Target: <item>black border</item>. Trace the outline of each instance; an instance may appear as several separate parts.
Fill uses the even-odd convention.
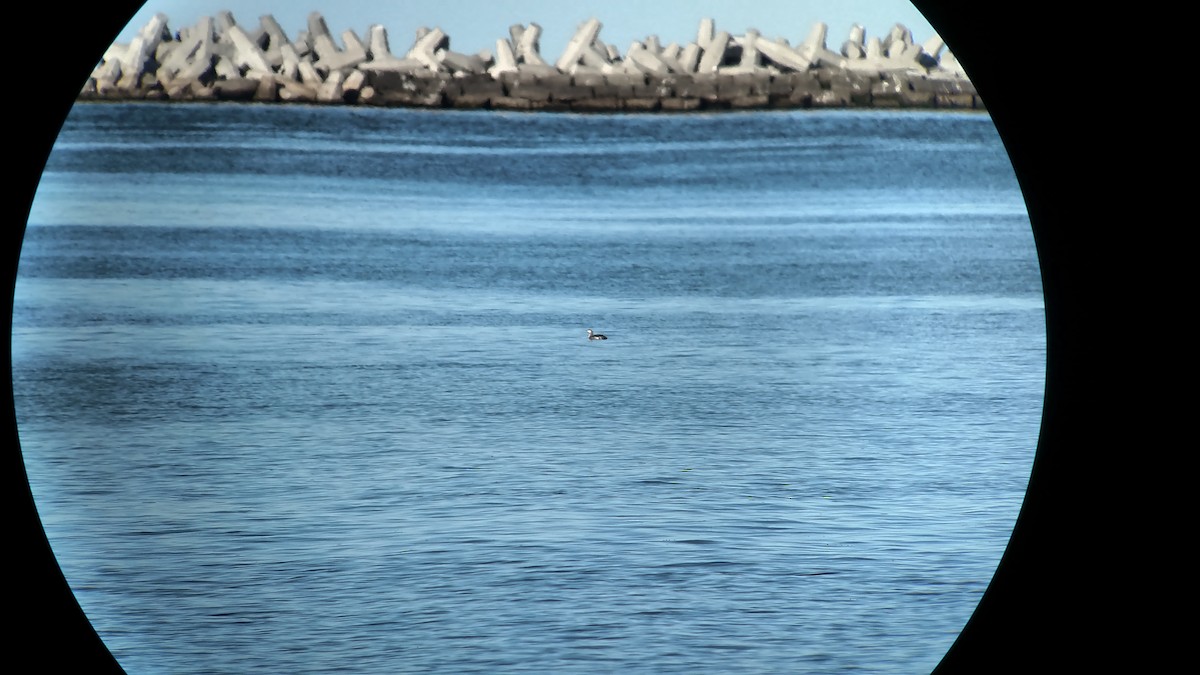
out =
[[[40,176],[53,143],[79,90],[102,55],[142,3],[131,0],[117,1],[70,6],[51,2],[22,3],[4,47],[10,51],[5,107],[9,172],[4,203],[4,272],[8,290],[4,295],[4,356],[10,383],[13,294],[21,240]],[[6,500],[6,616],[4,663],[14,672],[31,669],[41,672],[123,673],[84,615],[59,568],[37,516],[19,448],[12,387],[4,388],[2,402],[5,448],[2,491]]]
[[[1124,236],[1139,209],[1131,165],[1116,179],[1132,122],[1117,93],[1106,99],[1104,87],[1129,71],[1127,63],[1082,63],[1115,34],[1107,16],[1086,15],[1100,6],[1058,8],[1029,0],[972,2],[913,0],[968,71],[1003,139],[1025,196],[1041,264],[1047,316],[1047,387],[1043,422],[1031,482],[1009,547],[980,605],[936,672],[1080,672],[1091,667],[1145,666],[1156,638],[1138,627],[1149,612],[1134,590],[1147,566],[1133,561],[1142,551],[1124,552],[1136,525],[1122,525],[1116,504],[1122,491],[1143,495],[1125,471],[1138,463],[1137,448],[1124,446],[1143,409],[1112,404],[1124,381],[1111,364],[1114,357],[1123,365],[1130,353],[1116,342],[1126,335],[1103,290],[1113,289],[1109,241]],[[22,6],[21,28],[5,44],[14,54],[8,86],[7,127],[16,175],[6,192],[5,271],[11,290],[28,212],[45,160],[77,92],[97,60],[142,3],[116,0],[98,5],[69,7],[46,2]],[[14,664],[31,662],[47,672],[121,672],[81,612],[54,559],[37,517],[17,443],[11,388],[3,402],[7,450],[3,491],[8,501],[6,660]],[[11,377],[12,292],[6,296],[5,356]],[[1132,36],[1117,34],[1128,46],[1116,58],[1140,52]]]

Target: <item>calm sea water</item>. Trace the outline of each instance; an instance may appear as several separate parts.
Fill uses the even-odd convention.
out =
[[[925,673],[936,665],[970,616],[997,566],[1024,496],[1039,429],[1045,366],[1045,323],[1035,246],[1019,188],[990,119],[982,114],[801,111],[678,116],[542,115],[268,106],[91,104],[72,111],[42,179],[19,263],[13,333],[14,387],[24,457],[45,530],[85,613],[129,673],[596,673]],[[587,327],[610,337],[590,343]]]

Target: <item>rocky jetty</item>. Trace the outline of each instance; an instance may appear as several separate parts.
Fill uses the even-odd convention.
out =
[[[593,18],[580,26],[558,59],[548,60],[540,54],[540,25],[511,25],[508,37],[497,39],[493,51],[468,53],[451,50],[449,37],[439,28],[420,28],[407,52],[393,53],[385,27],[373,24],[364,38],[347,29],[336,39],[319,12],[309,14],[306,28],[292,40],[269,14],[252,27],[241,27],[226,10],[173,33],[164,14],[155,15],[129,44],[111,45],[78,96],[82,100],[227,101],[521,110],[599,111],[678,111],[723,109],[880,107],[982,109],[975,88],[937,35],[918,45],[909,30],[897,23],[885,37],[866,40],[864,27],[855,25],[836,52],[827,47],[827,25],[817,22],[800,45],[765,37],[755,28],[738,35],[719,29],[710,18],[701,21],[694,42],[662,45],[655,35],[633,42],[623,53],[600,38],[602,24]]]

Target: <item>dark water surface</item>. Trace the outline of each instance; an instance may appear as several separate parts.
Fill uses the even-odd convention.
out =
[[[14,386],[23,453],[46,532],[84,610],[129,673],[928,672],[969,618],[1001,557],[1025,491],[1041,419],[1046,328],[1035,248],[1020,192],[992,122],[983,114],[808,111],[675,116],[543,115],[271,106],[94,104],[75,107],[57,144],[33,207],[16,284],[13,344]],[[611,339],[586,341],[589,326]]]

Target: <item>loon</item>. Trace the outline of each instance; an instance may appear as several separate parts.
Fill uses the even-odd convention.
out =
[[[589,340],[604,340],[608,339],[606,335],[595,333],[589,328],[587,331]]]

